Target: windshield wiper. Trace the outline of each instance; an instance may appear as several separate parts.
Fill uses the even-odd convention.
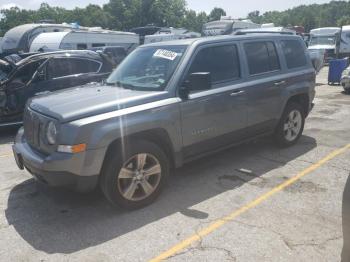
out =
[[[113,86],[115,86],[127,89],[136,90],[137,88],[138,87],[131,84],[118,81],[116,82],[106,82],[106,85]]]
[[[116,82],[117,86],[118,86],[128,89],[134,90],[138,88],[137,87],[133,85],[128,83],[124,83],[119,81]]]

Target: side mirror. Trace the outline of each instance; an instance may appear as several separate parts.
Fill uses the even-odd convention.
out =
[[[184,98],[187,98],[189,93],[192,91],[199,91],[210,90],[211,88],[211,76],[210,72],[197,72],[189,75],[189,77],[184,82],[180,90],[180,96]]]

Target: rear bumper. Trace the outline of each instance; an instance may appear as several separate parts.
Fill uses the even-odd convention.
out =
[[[44,155],[31,148],[26,142],[23,136],[23,128],[18,132],[13,149],[14,156],[18,167],[21,169],[26,169],[39,181],[54,187],[66,187],[79,192],[86,192],[94,190],[98,183],[99,174],[102,163],[101,161],[96,161],[95,154],[99,153],[94,150],[78,154],[55,153],[50,155]]]

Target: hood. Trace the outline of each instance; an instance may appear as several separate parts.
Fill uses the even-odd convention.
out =
[[[308,49],[310,50],[314,50],[325,49],[323,50],[330,49],[334,49],[337,47],[334,45],[311,45],[313,46],[309,46]]]
[[[42,114],[56,119],[63,123],[68,122],[87,117],[109,112],[142,104],[156,101],[164,99],[168,97],[168,93],[165,91],[143,91],[131,90],[113,86],[100,85],[95,83],[90,85],[77,87],[36,97],[29,101],[29,107],[34,110]]]

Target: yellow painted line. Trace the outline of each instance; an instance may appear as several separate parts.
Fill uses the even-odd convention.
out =
[[[340,155],[350,148],[350,144],[345,146],[332,152],[328,155],[319,161],[283,183],[277,186],[270,191],[257,198],[256,199],[228,215],[222,218],[217,220],[207,227],[199,231],[198,233],[191,236],[170,248],[156,257],[150,260],[150,262],[158,262],[166,259],[172,256],[190,246],[195,242],[200,241],[204,237],[223,226],[227,223],[233,220],[237,217],[249,210],[257,206],[263,202],[277,193],[281,191],[285,188],[291,185],[306,175],[314,171],[323,165],[327,162]]]
[[[12,156],[12,154],[8,153],[10,154],[6,154],[0,155],[0,158],[4,158]]]

